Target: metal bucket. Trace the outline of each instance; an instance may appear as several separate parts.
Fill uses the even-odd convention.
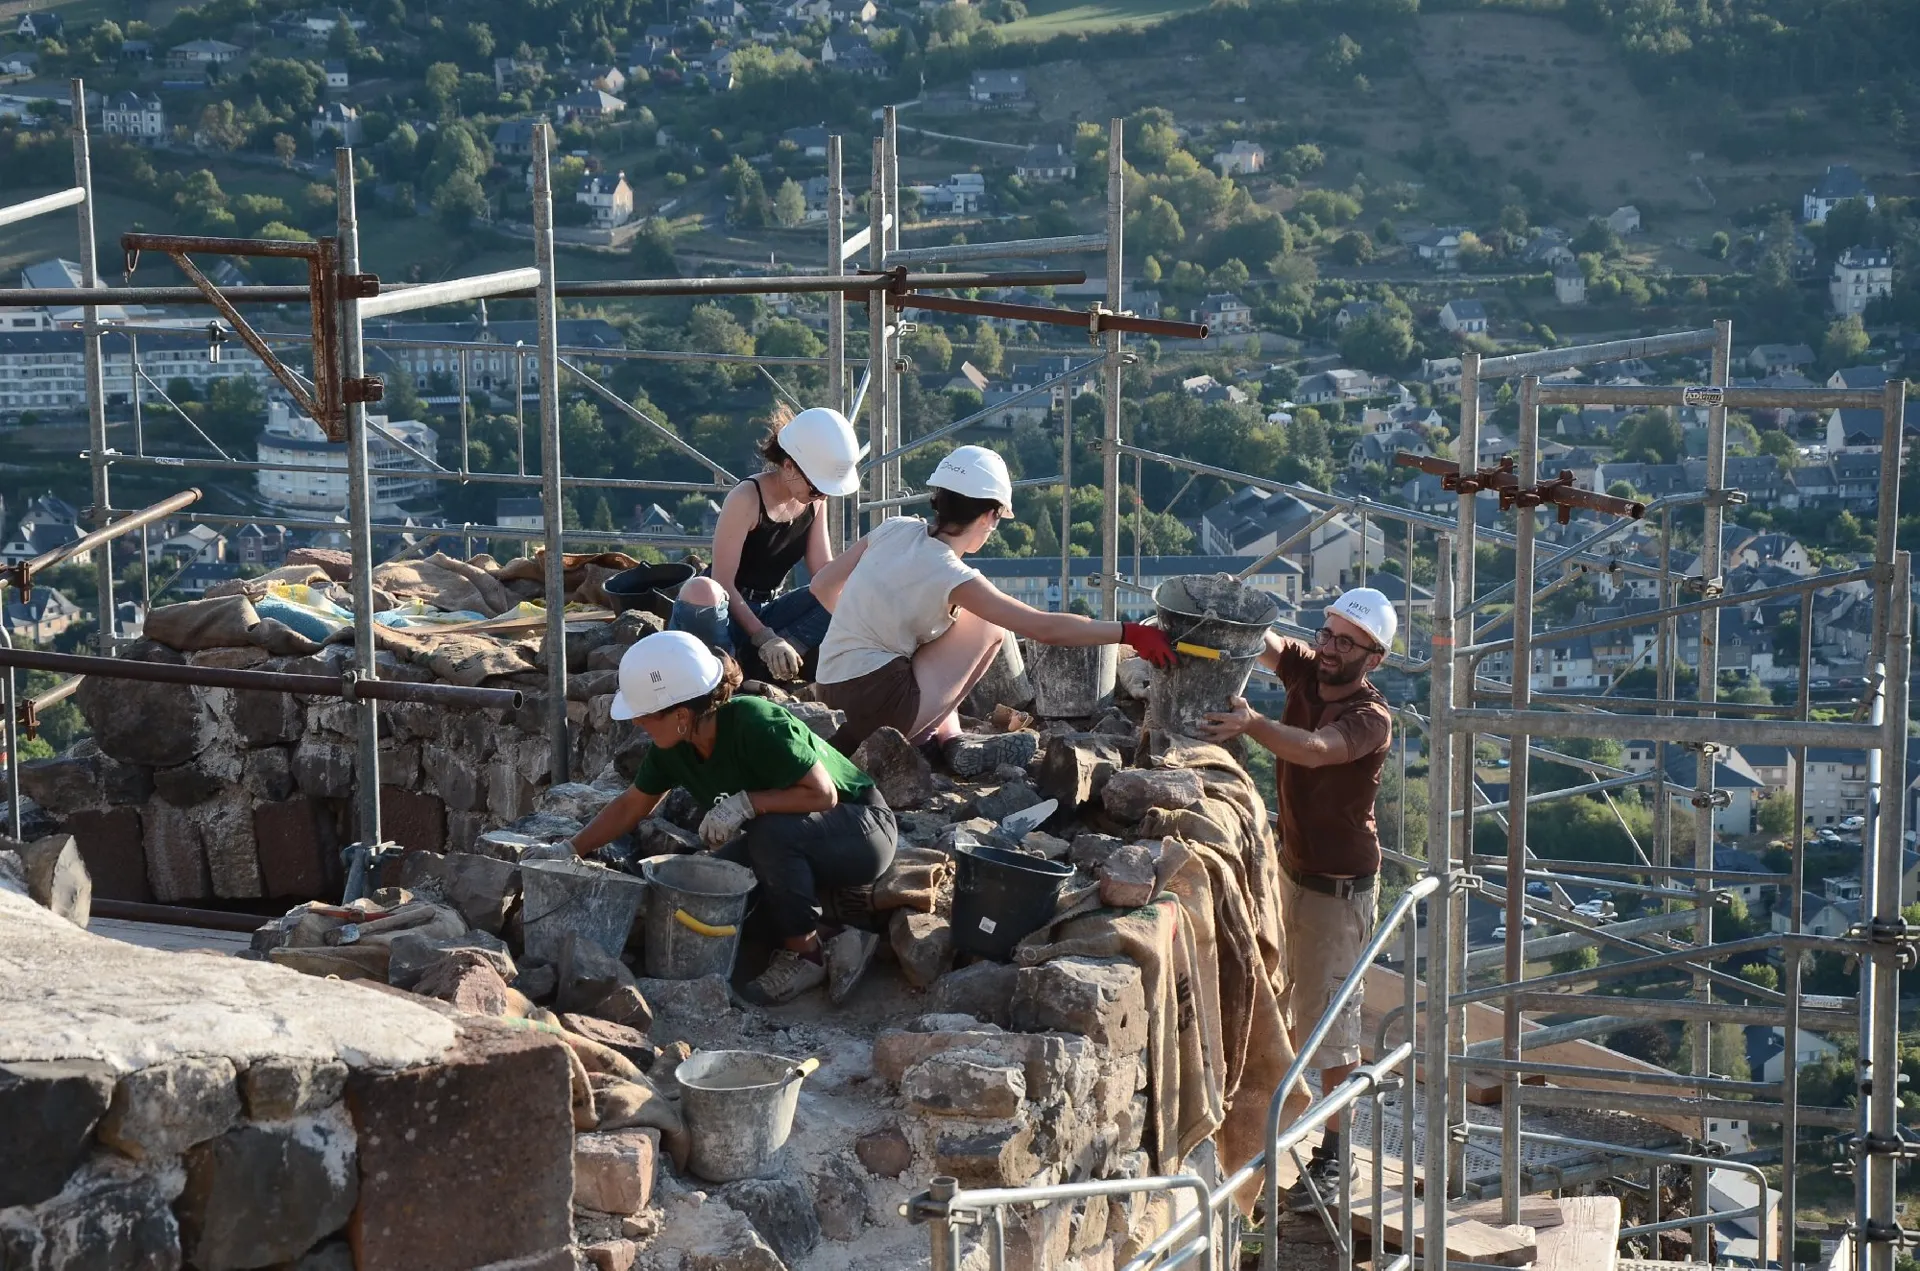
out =
[[[645,968],[649,977],[683,981],[710,975],[730,976],[739,944],[739,926],[746,913],[748,896],[758,882],[751,869],[709,855],[657,855],[640,862],[646,885],[644,933]]]
[[[1178,655],[1174,667],[1153,670],[1144,726],[1197,738],[1205,714],[1227,710],[1231,699],[1242,694],[1272,623],[1279,617],[1280,605],[1274,597],[1225,574],[1180,576],[1166,581],[1154,592],[1159,625]],[[1179,649],[1182,644],[1208,652],[1194,653]]]
[[[524,957],[558,965],[570,936],[592,941],[615,959],[623,952],[645,889],[639,880],[615,870],[571,861],[523,861],[520,866],[523,890]]]
[[[748,1051],[722,1050],[699,1052],[683,1062],[674,1073],[682,1091],[681,1105],[690,1140],[689,1167],[694,1174],[710,1182],[728,1182],[754,1176],[790,1137],[801,1082],[818,1066],[818,1060],[797,1061],[780,1056]]]
[[[1034,692],[1034,713],[1044,718],[1089,718],[1112,706],[1117,677],[1117,645],[1069,647],[1033,643],[1029,649],[1031,661],[1028,669]]]

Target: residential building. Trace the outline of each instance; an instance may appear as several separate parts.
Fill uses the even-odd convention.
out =
[[[1790,747],[1775,745],[1743,744],[1738,749],[1748,766],[1767,788],[1771,795],[1791,795],[1795,780],[1794,752]]]
[[[1420,370],[1415,378],[1420,382],[1428,384],[1436,394],[1456,394],[1460,391],[1462,367],[1461,359],[1456,357],[1422,359]]]
[[[1756,375],[1765,376],[1801,371],[1813,364],[1815,356],[1810,347],[1804,343],[1791,345],[1774,343],[1756,345],[1747,357],[1747,363]]]
[[[1751,880],[1734,881],[1721,876],[1727,874],[1763,874],[1771,872],[1764,859],[1754,853],[1716,842],[1713,852],[1713,862],[1716,873],[1715,886],[1740,897],[1752,910],[1773,893],[1774,885]]]
[[[185,42],[168,49],[168,65],[174,69],[201,70],[221,67],[231,62],[243,52],[239,46],[217,40],[203,39]]]
[[[1236,140],[1228,148],[1213,153],[1212,164],[1220,169],[1222,176],[1247,175],[1264,171],[1268,157],[1266,149],[1257,143],[1244,140]]]
[[[16,589],[8,589],[5,594],[4,615],[8,635],[15,641],[33,644],[44,643],[65,632],[84,616],[80,607],[63,593],[51,587],[33,586],[29,596],[22,598]]]
[[[288,535],[285,527],[274,524],[248,523],[235,531],[231,538],[231,547],[234,558],[241,565],[276,568],[284,564],[288,543]]]
[[[522,60],[510,57],[498,57],[493,59],[492,68],[497,93],[521,90],[531,90],[539,85],[544,78],[544,65],[536,60]]]
[[[1303,404],[1315,404],[1375,396],[1378,389],[1376,378],[1367,372],[1346,368],[1337,368],[1307,376],[1301,379],[1295,391],[1295,399]]]
[[[403,322],[376,320],[364,324],[372,371],[391,368],[406,371],[419,384],[425,386],[431,377],[458,377],[461,369],[461,352],[440,345],[463,343],[488,345],[465,353],[469,389],[511,396],[517,371],[526,394],[538,386],[537,329],[534,320],[488,321],[484,317],[478,322]],[[626,346],[621,332],[603,319],[560,318],[556,327],[561,350],[619,349]]]
[[[1828,412],[1824,438],[1829,454],[1836,465],[1849,453],[1880,454],[1885,442],[1885,416],[1882,410],[1870,408],[1840,408]],[[1920,403],[1908,402],[1903,419],[1902,450],[1909,444],[1916,429],[1920,429]]]
[[[866,38],[842,31],[830,35],[823,43],[820,61],[822,65],[839,72],[882,78],[889,70],[887,63]]]
[[[1784,1080],[1784,1028],[1780,1026],[1751,1024],[1745,1027],[1746,1051],[1752,1080],[1777,1083]],[[1797,1067],[1810,1066],[1837,1054],[1839,1048],[1818,1035],[1801,1029],[1797,1031],[1794,1059]],[[1787,916],[1778,915],[1773,929],[1784,931],[1790,927],[1778,925]],[[1808,910],[1811,912],[1813,896],[1808,896]]]
[[[719,32],[731,32],[748,18],[747,8],[738,0],[694,0],[690,10],[690,17],[704,20]],[[607,87],[607,91],[618,92],[618,88]],[[868,0],[867,7],[872,8],[871,0]]]
[[[1000,70],[977,70],[971,73],[968,92],[969,100],[975,109],[1000,108],[1027,102],[1029,94],[1026,74],[1022,71]]]
[[[1001,591],[1037,609],[1056,612],[1072,609],[1077,601],[1088,611],[1098,613],[1102,591],[1091,583],[1101,564],[1096,556],[1070,559],[1069,592],[1063,604],[1060,590],[1061,562],[1057,556],[1012,558],[970,558],[970,562]],[[1260,561],[1256,555],[1143,557],[1134,580],[1149,593],[1165,581],[1186,575],[1227,572],[1239,574]],[[1285,611],[1296,607],[1303,595],[1301,571],[1289,561],[1282,559],[1267,562],[1244,581],[1281,601]],[[1152,596],[1125,589],[1119,595],[1120,617],[1130,620],[1155,613]]]
[[[556,116],[560,122],[592,122],[618,115],[627,108],[624,101],[601,89],[586,88],[555,100],[552,105]]]
[[[149,546],[149,557],[151,561],[171,560],[179,564],[223,564],[227,558],[227,540],[221,532],[205,524],[195,523]]]
[[[1803,195],[1802,221],[1809,223],[1824,222],[1833,207],[1842,202],[1857,198],[1863,199],[1869,208],[1874,207],[1875,197],[1850,164],[1834,164],[1827,167],[1823,175],[1813,188]]]
[[[596,89],[617,96],[627,85],[627,74],[619,67],[611,64],[588,65],[579,71],[577,76],[580,87],[588,89]],[[737,0],[729,1],[737,4]]]
[[[827,220],[830,208],[830,186],[828,176],[816,176],[807,179],[803,187],[806,203],[805,219],[810,223]],[[851,215],[855,209],[856,203],[852,191],[843,186],[841,197],[843,215]]]
[[[1846,250],[1836,259],[1829,288],[1833,312],[1843,316],[1861,315],[1872,301],[1891,294],[1893,283],[1893,260],[1890,250],[1879,247],[1855,246]]]
[[[877,16],[878,10],[874,0],[828,0],[828,17],[831,22],[864,25],[872,23]]]
[[[1019,390],[1007,383],[991,383],[983,393],[983,407],[987,413],[981,420],[982,427],[1010,430],[1023,423],[1039,425],[1046,423],[1050,411],[1045,395],[1021,396]]]
[[[121,137],[138,144],[159,145],[167,135],[166,111],[157,95],[123,91],[112,94],[105,99],[101,108],[101,130],[108,135]]]
[[[1565,306],[1576,306],[1585,303],[1587,292],[1587,283],[1583,271],[1571,260],[1556,262],[1553,267],[1553,282],[1556,302]]]
[[[575,195],[576,202],[590,208],[595,226],[606,228],[622,225],[632,218],[634,211],[633,191],[625,178],[623,171],[610,177],[604,174],[592,175],[584,178]]]
[[[347,504],[346,444],[328,441],[318,424],[276,399],[269,401],[268,420],[257,441],[260,462],[291,470],[257,472],[257,493],[268,505],[289,511],[331,516],[345,511]],[[435,486],[424,474],[431,470],[424,457],[437,455],[438,433],[425,424],[412,420],[395,421],[379,415],[369,415],[369,456],[372,466],[393,474],[374,477],[373,514],[376,519],[396,519],[431,500]]]
[[[81,537],[78,509],[48,491],[32,502],[17,523],[13,534],[0,549],[0,559],[10,564],[26,561],[73,542]],[[91,563],[92,552],[85,552],[68,559],[75,564]]]
[[[1624,205],[1609,213],[1603,221],[1614,234],[1624,237],[1640,232],[1642,227],[1641,215],[1636,206]]]
[[[1458,227],[1445,227],[1413,232],[1404,239],[1413,248],[1416,258],[1438,272],[1458,271],[1461,235],[1468,231]]]
[[[531,156],[533,148],[533,134],[536,126],[545,121],[540,118],[506,119],[496,126],[492,140],[493,149],[497,156],[524,158]]]
[[[328,59],[323,68],[326,80],[326,86],[329,92],[339,92],[347,90],[350,86],[350,70],[347,62],[336,59]]]
[[[23,40],[36,41],[60,38],[64,31],[64,19],[60,14],[47,10],[23,13],[14,29],[14,34]]]
[[[1240,297],[1231,293],[1214,293],[1206,296],[1196,311],[1196,320],[1206,323],[1213,335],[1226,335],[1243,333],[1253,329],[1252,310]]]
[[[359,144],[361,133],[361,122],[356,108],[338,102],[328,102],[318,108],[310,122],[310,134],[316,143],[322,142],[330,132],[338,138],[338,144],[351,147]]]
[[[39,54],[29,51],[10,51],[0,54],[0,79],[22,79],[34,77],[38,70]]]
[[[1183,391],[1207,404],[1244,404],[1249,400],[1248,393],[1232,385],[1219,383],[1210,373],[1184,378],[1181,383]]]
[[[1808,824],[1816,827],[1833,825],[1849,816],[1865,816],[1867,809],[1867,757],[1865,751],[1816,746],[1807,750],[1804,775],[1803,808]]]
[[[1521,257],[1523,263],[1536,267],[1555,268],[1563,264],[1573,264],[1576,258],[1571,246],[1571,237],[1566,231],[1550,227],[1539,229],[1523,250]]]
[[[1386,312],[1385,307],[1379,302],[1370,300],[1357,300],[1343,304],[1331,320],[1336,330],[1344,331],[1355,322]]]
[[[1319,515],[1320,510],[1285,492],[1271,494],[1248,486],[1202,514],[1199,542],[1203,551],[1220,555],[1263,555],[1300,532]],[[1306,586],[1312,589],[1345,588],[1357,576],[1362,544],[1357,521],[1343,513],[1322,524],[1287,550],[1286,557],[1302,567]],[[1385,560],[1385,538],[1377,522],[1369,522],[1366,529],[1366,558],[1370,572]]]
[[[1451,333],[1465,335],[1486,333],[1488,328],[1488,317],[1484,306],[1480,301],[1471,299],[1455,299],[1450,301],[1439,311],[1439,323],[1443,329]]]
[[[1874,390],[1884,387],[1891,377],[1885,366],[1875,364],[1838,369],[1825,381],[1828,388],[1860,389]]]
[[[499,528],[534,531],[544,530],[544,512],[542,500],[538,497],[514,497],[497,498],[494,522]]]
[[[990,379],[970,361],[963,361],[962,365],[944,387],[949,391],[972,391],[984,394],[989,386]]]
[[[16,419],[24,413],[52,414],[83,411],[87,405],[82,337],[76,329],[13,330],[0,328],[0,417]],[[214,378],[248,378],[265,390],[272,379],[255,355],[236,340],[226,346],[218,363],[208,361],[205,333],[174,329],[149,329],[140,333],[139,353],[141,369],[153,384],[165,385],[173,378],[186,378],[202,389]],[[124,406],[131,402],[135,379],[127,340],[102,341],[103,381],[109,405]],[[159,401],[154,388],[142,380],[142,401]]]
[[[1397,429],[1389,432],[1363,434],[1349,449],[1348,468],[1357,472],[1371,462],[1388,469],[1395,467],[1395,455],[1401,451],[1429,458],[1434,452],[1425,433],[1409,429]]]
[[[792,144],[803,157],[823,159],[827,156],[829,129],[823,124],[791,128],[781,133],[781,141]]]
[[[1073,151],[1066,146],[1056,142],[1034,145],[1026,151],[1016,165],[1016,173],[1022,180],[1030,183],[1039,182],[1072,181],[1077,176],[1077,165]]]

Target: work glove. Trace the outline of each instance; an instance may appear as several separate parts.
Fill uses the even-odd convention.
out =
[[[797,679],[801,673],[802,656],[794,646],[770,628],[762,628],[752,639],[767,670],[775,679],[788,681]]]
[[[1177,655],[1163,632],[1156,628],[1136,622],[1125,622],[1122,628],[1123,642],[1132,646],[1136,653],[1158,668],[1173,667]]]
[[[740,791],[718,800],[705,816],[699,827],[699,835],[709,849],[718,849],[735,837],[755,814],[748,792]]]
[[[577,850],[570,839],[557,842],[541,844],[526,849],[520,859],[538,861],[548,860],[571,861],[578,859]]]

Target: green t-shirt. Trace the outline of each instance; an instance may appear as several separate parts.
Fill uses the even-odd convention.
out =
[[[675,787],[685,787],[703,808],[735,792],[785,789],[794,785],[817,763],[823,764],[843,801],[861,798],[875,783],[785,707],[758,696],[738,696],[719,709],[713,754],[704,759],[690,742],[648,751],[632,784],[646,794],[663,795]]]

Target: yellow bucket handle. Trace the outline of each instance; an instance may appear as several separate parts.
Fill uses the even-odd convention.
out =
[[[700,935],[710,937],[725,937],[737,935],[738,927],[734,925],[722,926],[713,926],[700,921],[682,908],[675,911],[674,919],[682,925]]]
[[[1211,660],[1220,660],[1223,656],[1222,651],[1210,647],[1202,646],[1186,642],[1178,642],[1173,646],[1178,652]]]

